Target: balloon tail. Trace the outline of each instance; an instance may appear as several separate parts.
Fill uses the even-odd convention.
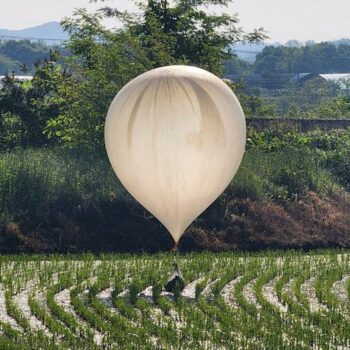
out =
[[[172,252],[177,253],[178,251],[178,242],[176,242],[172,249]]]
[[[178,253],[178,242],[176,242],[171,251],[172,251],[174,260],[174,263],[176,263],[176,257]]]

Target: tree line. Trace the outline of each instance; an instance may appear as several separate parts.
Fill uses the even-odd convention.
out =
[[[252,66],[252,72],[260,74],[272,74],[295,73],[307,72],[314,73],[345,73],[350,72],[350,45],[341,44],[337,45],[325,42],[322,43],[300,47],[269,46],[265,47],[261,53],[257,55],[255,63]]]
[[[342,73],[350,72],[350,40],[339,43],[333,42],[314,43],[303,46],[267,46],[257,55],[254,63],[250,63],[232,54],[224,62],[224,66],[220,73],[224,76],[235,74],[253,74],[253,73],[266,75],[308,72],[315,73]],[[0,75],[9,74],[13,72],[16,74],[33,74],[36,68],[36,63],[48,58],[52,50],[60,52],[61,56],[64,57],[69,55],[68,50],[61,45],[49,46],[42,42],[32,42],[28,40],[9,40],[0,42]],[[175,53],[177,59],[183,55],[183,51]],[[197,55],[203,55],[202,50],[198,50]],[[234,46],[230,51],[234,54]]]

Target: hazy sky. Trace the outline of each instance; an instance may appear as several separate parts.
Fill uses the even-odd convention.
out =
[[[263,26],[268,33],[271,41],[286,41],[290,39],[306,40],[311,39],[318,41],[345,38],[350,38],[350,0],[237,0],[226,10],[231,13],[238,13],[243,29],[250,30],[256,27]],[[89,0],[0,0],[0,28],[19,29],[40,24],[54,20],[59,21],[62,17],[71,15],[75,7],[86,7],[92,10],[96,6],[89,4]],[[133,0],[111,0],[105,3],[131,9]]]

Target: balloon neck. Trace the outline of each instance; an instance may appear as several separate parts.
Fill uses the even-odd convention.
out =
[[[172,251],[173,253],[177,253],[178,251],[178,242],[175,242],[174,247],[173,245]]]
[[[175,245],[173,247],[171,251],[172,251],[173,255],[173,264],[177,265],[177,262],[176,257],[178,253],[178,242],[175,242]]]

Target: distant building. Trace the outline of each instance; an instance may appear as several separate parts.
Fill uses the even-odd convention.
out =
[[[307,81],[315,79],[319,79],[336,83],[338,83],[341,89],[348,89],[349,85],[347,87],[347,81],[350,85],[350,73],[341,73],[327,74],[305,73],[298,73],[291,78],[291,81],[298,85],[302,85]]]
[[[278,90],[283,88],[295,74],[276,74],[266,75],[258,74],[240,75],[229,75],[225,76],[225,79],[233,82],[237,82],[237,83],[241,82],[251,87],[261,88],[269,90]]]
[[[350,87],[350,73],[337,73],[333,74],[320,74],[321,77],[328,81],[330,81],[338,83],[341,89],[349,89]]]
[[[290,78],[290,82],[292,82],[299,86],[310,80],[317,79],[322,79],[319,74],[315,73],[297,73]]]
[[[33,78],[33,76],[27,76],[17,75],[15,76],[14,77],[15,81],[19,82],[19,83],[32,80]],[[1,76],[0,74],[0,88],[2,88],[3,84],[3,79],[7,77],[5,76]]]

